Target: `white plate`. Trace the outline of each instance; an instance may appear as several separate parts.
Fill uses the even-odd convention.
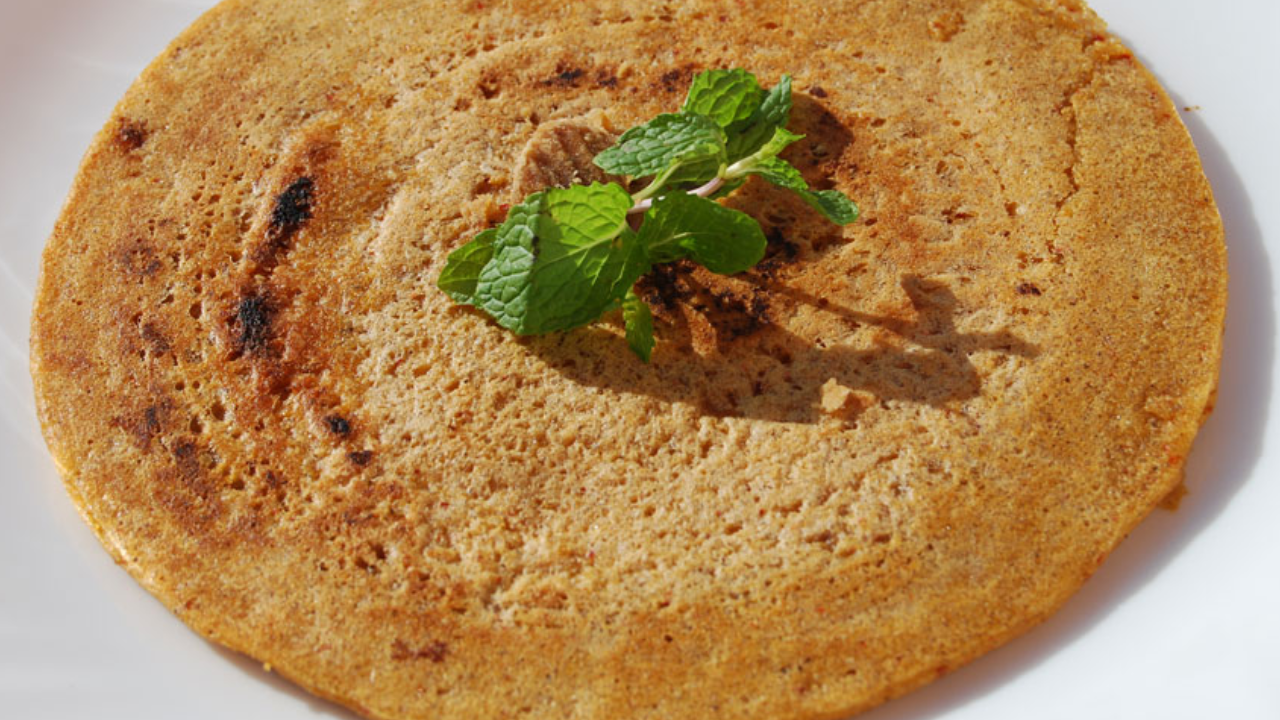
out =
[[[1280,149],[1275,130],[1280,113],[1280,55],[1274,35],[1280,28],[1280,4],[1273,0],[1096,0],[1093,4],[1165,84],[1179,105],[1201,152],[1226,222],[1232,278],[1226,349],[1218,408],[1197,443],[1188,472],[1190,493],[1176,513],[1159,511],[1132,536],[1061,613],[1029,635],[922,690],[865,715],[866,720],[1113,718],[1275,720],[1280,717],[1280,611],[1280,434],[1268,421],[1275,404],[1275,303],[1270,255],[1280,249]],[[197,638],[112,563],[67,500],[38,432],[27,368],[28,319],[40,252],[85,147],[136,73],[211,2],[199,0],[0,0],[0,716],[24,720],[222,718],[348,718],[352,714],[305,694],[251,663]]]

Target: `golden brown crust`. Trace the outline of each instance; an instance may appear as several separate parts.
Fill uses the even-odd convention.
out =
[[[1162,89],[1084,6],[1068,0],[908,0],[796,4],[691,2],[652,10],[629,3],[301,3],[227,1],[190,28],[141,76],[90,150],[46,251],[33,321],[32,361],[42,425],[72,497],[116,559],[193,628],[370,717],[838,718],[904,692],[1012,638],[1055,610],[1173,487],[1216,383],[1227,284],[1221,225],[1192,144]],[[445,253],[500,216],[529,183],[571,172],[569,165],[530,170],[539,131],[574,158],[599,137],[562,135],[563,127],[624,127],[677,105],[695,70],[746,66],[769,84],[791,72],[797,91],[792,127],[808,136],[788,154],[813,182],[830,181],[860,202],[865,220],[841,231],[770,188],[749,183],[732,202],[758,216],[771,235],[770,257],[756,270],[730,279],[675,265],[646,282],[660,341],[648,367],[630,357],[615,319],[569,334],[520,341],[433,289]]]

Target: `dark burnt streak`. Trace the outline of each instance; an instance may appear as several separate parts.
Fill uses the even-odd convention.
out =
[[[666,92],[673,93],[686,89],[692,78],[692,70],[686,67],[686,68],[672,70],[665,73],[660,77],[660,83],[662,87]]]
[[[224,509],[218,494],[218,485],[209,475],[210,469],[218,464],[218,458],[211,450],[201,447],[191,440],[182,439],[175,442],[171,449],[172,464],[159,472],[156,478],[160,481],[156,489],[156,499],[160,506],[169,512],[176,524],[189,534],[207,539],[209,527],[223,515]]]
[[[586,71],[581,68],[566,68],[562,65],[557,67],[557,74],[551,78],[545,79],[540,83],[544,86],[573,87],[578,87],[578,80],[586,74]]]
[[[668,311],[674,310],[678,304],[692,294],[692,290],[684,279],[693,266],[685,261],[656,265],[649,274],[641,278],[637,292],[650,304]]]
[[[144,409],[141,417],[127,427],[137,446],[145,452],[149,452],[152,439],[159,435],[163,428],[162,415],[167,413],[167,409],[157,405],[153,405]]]
[[[237,328],[236,343],[239,351],[260,352],[266,349],[271,336],[274,311],[267,297],[263,294],[253,293],[243,298],[238,305],[233,321]]]
[[[312,217],[315,187],[312,178],[303,176],[297,179],[277,197],[270,217],[268,235],[273,241],[282,242],[292,236]]]
[[[764,288],[756,287],[746,290],[722,287],[716,278],[700,278],[695,275],[696,266],[685,260],[657,266],[640,281],[637,291],[660,319],[671,320],[679,315],[679,308],[684,307],[701,314],[714,330],[719,341],[732,341],[755,334],[771,323],[768,296]]]
[[[126,244],[119,252],[117,256],[122,270],[125,274],[137,278],[149,278],[155,275],[164,265],[153,248],[142,239],[137,239],[132,243]]]
[[[153,354],[158,356],[169,353],[172,348],[170,341],[155,323],[147,322],[141,327],[141,336],[150,346]]]
[[[123,117],[119,121],[119,125],[114,139],[117,145],[123,152],[128,153],[140,149],[145,143],[149,135],[145,123]]]
[[[325,425],[331,433],[340,436],[345,436],[350,434],[352,430],[350,423],[347,419],[337,415],[331,415],[324,418]]]
[[[747,298],[730,291],[709,291],[709,304],[702,310],[716,330],[718,338],[724,340],[734,340],[754,334],[769,324],[769,306],[762,291],[757,288]]]
[[[764,258],[755,266],[754,270],[766,278],[771,278],[781,268],[794,262],[799,254],[799,246],[787,239],[780,228],[775,227],[769,229],[766,233],[767,244]]]

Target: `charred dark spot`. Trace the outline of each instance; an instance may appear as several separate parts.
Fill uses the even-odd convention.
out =
[[[619,81],[615,74],[609,71],[602,70],[596,74],[595,81],[597,86],[603,88],[613,88],[617,86]]]
[[[119,125],[115,137],[115,141],[118,147],[126,153],[134,151],[142,147],[145,143],[149,134],[143,122],[121,117],[119,121]]]
[[[143,417],[142,427],[148,435],[153,436],[158,433],[160,429],[159,410],[156,406],[150,406],[144,410]]]
[[[139,422],[135,424],[133,430],[135,438],[144,449],[148,448],[151,439],[161,432],[160,408],[156,406],[150,406],[145,409]]]
[[[325,416],[324,421],[329,431],[335,435],[344,436],[350,434],[352,429],[348,420],[338,415]]]
[[[641,279],[636,292],[651,305],[657,316],[670,318],[679,306],[687,307],[703,315],[721,340],[732,340],[750,335],[770,324],[769,305],[765,291],[757,287],[748,291],[722,290],[707,286],[695,276],[696,266],[686,260],[656,266],[650,274]]]
[[[147,322],[141,327],[141,336],[146,342],[150,344],[153,354],[158,355],[163,355],[167,353],[171,350],[171,344],[165,335],[159,330],[155,324]]]
[[[763,292],[757,289],[747,298],[728,291],[710,293],[710,303],[706,310],[707,318],[715,328],[719,338],[732,340],[754,334],[769,324],[769,305]]]
[[[492,76],[487,76],[478,84],[477,88],[480,92],[483,98],[488,99],[492,99],[500,94],[501,90],[500,81]]]
[[[557,74],[550,78],[543,80],[541,84],[545,86],[577,87],[577,81],[586,74],[586,71],[580,68],[565,68],[561,66],[557,68]]]
[[[297,179],[276,198],[269,222],[269,235],[276,240],[284,240],[291,236],[312,217],[314,197],[314,180],[304,176]]]
[[[155,496],[158,503],[170,513],[178,525],[193,535],[205,535],[210,524],[216,521],[224,512],[219,496],[217,484],[210,479],[210,473],[219,461],[215,453],[208,449],[203,449],[193,442],[183,439],[176,442],[170,450],[173,464],[160,471],[158,477],[162,482],[155,488]]]
[[[238,328],[236,341],[240,349],[256,352],[266,348],[270,339],[272,318],[274,311],[268,299],[262,294],[251,294],[241,300],[237,308],[234,321]]]
[[[194,443],[187,441],[180,441],[175,446],[172,452],[177,467],[181,476],[189,478],[199,474],[199,465],[197,457],[198,449]]]
[[[768,230],[766,234],[767,243],[764,258],[755,266],[755,270],[767,277],[773,275],[778,269],[795,261],[799,254],[799,246],[787,239],[780,228],[775,227]]]
[[[1016,289],[1017,293],[1021,295],[1026,295],[1041,296],[1042,292],[1036,285],[1029,283],[1020,283]]]
[[[360,467],[365,467],[371,462],[373,455],[373,451],[369,450],[360,450],[348,453],[347,458],[354,464]]]
[[[186,488],[202,499],[208,499],[215,493],[216,489],[209,479],[208,474],[219,462],[217,456],[210,450],[200,448],[196,443],[188,440],[180,440],[173,447],[172,454],[179,478]]]
[[[692,72],[689,67],[669,71],[660,76],[659,82],[663,90],[669,93],[674,93],[686,89],[692,78]]]
[[[131,413],[125,416],[112,418],[111,425],[127,432],[137,448],[149,453],[152,439],[160,435],[165,428],[172,408],[172,402],[167,400],[159,400],[138,413]]]
[[[133,245],[122,250],[118,256],[121,267],[126,274],[138,277],[150,277],[154,275],[161,269],[163,264],[152,248],[141,240],[137,240]]]
[[[827,91],[820,86],[810,86],[807,92],[814,97],[822,99],[828,97]]]
[[[669,311],[674,309],[678,303],[692,295],[692,290],[684,279],[694,266],[684,261],[654,266],[653,271],[641,279],[638,292],[648,303]]]
[[[444,661],[448,651],[448,647],[446,643],[438,641],[433,641],[420,648],[413,648],[402,640],[397,640],[393,643],[391,654],[393,660],[400,661],[422,659],[429,660],[434,663],[440,663]]]

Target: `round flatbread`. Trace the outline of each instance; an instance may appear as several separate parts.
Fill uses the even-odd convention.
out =
[[[1174,487],[1215,388],[1225,304],[1225,254],[1220,221],[1192,144],[1166,94],[1092,13],[1075,0],[740,2],[299,2],[228,0],[187,30],[135,83],[89,151],[46,251],[33,320],[32,363],[41,422],[72,498],[116,560],[198,633],[257,658],[310,690],[376,718],[836,718],[869,707],[959,666],[1042,621],[1090,576],[1116,544]],[[863,220],[840,229],[790,194],[753,180],[726,202],[759,218],[771,242],[765,262],[729,279],[681,264],[660,268],[642,286],[656,317],[658,344],[649,365],[629,353],[618,316],[570,333],[520,340],[434,287],[445,257],[536,188],[594,178],[589,158],[623,129],[678,107],[696,71],[746,67],[767,86],[794,76],[793,130],[807,136],[785,153],[815,187],[837,187],[862,205]]]

